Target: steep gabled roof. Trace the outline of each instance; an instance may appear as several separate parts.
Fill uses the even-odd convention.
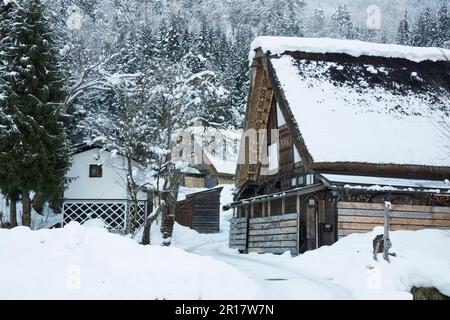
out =
[[[375,168],[401,166],[406,170],[414,171],[420,168],[431,172],[430,168],[445,168],[442,172],[450,173],[450,150],[444,149],[443,123],[450,121],[450,63],[446,60],[450,55],[450,51],[437,48],[419,48],[368,43],[356,41],[325,39],[284,38],[263,37],[255,40],[251,48],[256,50],[256,58],[267,58],[266,67],[272,82],[285,107],[283,113],[293,125],[299,141],[303,144],[303,158],[307,158],[311,168],[326,169],[329,164],[335,164],[334,169],[344,168],[348,164],[373,164]]]

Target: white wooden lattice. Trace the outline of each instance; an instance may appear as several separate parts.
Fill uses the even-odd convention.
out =
[[[116,231],[128,231],[131,224],[128,213],[132,206],[128,200],[107,200],[103,201],[91,200],[65,200],[63,204],[63,221],[65,225],[72,221],[76,221],[82,224],[88,220],[98,218],[102,220],[106,225],[108,229]],[[138,225],[141,226],[145,220],[147,207],[146,202],[142,201],[139,204]]]

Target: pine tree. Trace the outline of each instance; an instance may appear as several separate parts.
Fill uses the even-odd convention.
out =
[[[438,12],[438,27],[437,46],[439,47],[443,47],[447,45],[450,45],[450,17],[448,13],[447,5],[444,2]]]
[[[332,36],[337,38],[352,39],[354,38],[354,29],[351,14],[347,7],[345,6],[339,6],[331,18],[330,30],[329,31]]]
[[[316,8],[315,7],[313,16],[312,16],[309,28],[309,31],[313,37],[324,37],[326,32],[325,29],[325,13],[322,7],[318,8]]]
[[[430,8],[426,8],[424,12],[419,16],[414,30],[413,44],[416,46],[425,47],[437,46],[438,42],[438,31],[436,17]]]
[[[5,143],[0,144],[0,177],[10,177],[11,183],[2,190],[19,189],[22,194],[23,210],[22,221],[23,225],[30,226],[31,222],[31,205],[30,192],[41,193],[47,200],[55,200],[61,196],[66,183],[65,174],[69,165],[69,151],[66,145],[64,128],[61,121],[60,104],[64,97],[63,84],[63,79],[51,30],[44,15],[42,5],[39,0],[23,1],[12,19],[11,37],[16,45],[6,48],[7,66],[7,72],[4,78],[7,89],[7,96],[2,103],[7,111],[13,130],[13,139],[6,139]]]
[[[0,150],[2,145],[10,145],[19,141],[19,132],[17,127],[14,122],[12,109],[8,102],[8,98],[11,94],[11,89],[8,81],[9,77],[8,67],[11,60],[6,53],[7,48],[11,48],[15,45],[14,41],[13,32],[14,28],[13,19],[18,9],[17,5],[13,1],[6,4],[0,1]],[[9,199],[10,205],[10,214],[9,223],[10,227],[17,227],[17,220],[16,203],[18,199],[18,189],[20,186],[14,171],[13,163],[4,163],[5,168],[8,164],[9,170],[0,171],[0,192]],[[13,156],[9,154],[4,154],[10,156],[10,161],[14,160]]]
[[[411,43],[411,34],[409,24],[408,12],[406,11],[401,21],[398,29],[397,38],[397,43],[404,45],[410,45]]]

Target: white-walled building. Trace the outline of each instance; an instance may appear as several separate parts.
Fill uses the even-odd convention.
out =
[[[130,204],[130,198],[127,191],[127,185],[126,181],[127,171],[127,161],[125,157],[117,153],[107,150],[96,144],[83,144],[77,147],[77,150],[72,157],[71,167],[67,174],[68,179],[73,179],[70,183],[64,194],[63,212],[64,214],[64,225],[71,221],[77,221],[82,223],[90,219],[100,218],[112,230],[125,231],[128,227],[127,214]],[[144,185],[146,181],[143,167],[133,160],[133,175],[138,185]],[[144,186],[138,195],[140,202],[140,210],[142,221],[145,217],[147,194]]]

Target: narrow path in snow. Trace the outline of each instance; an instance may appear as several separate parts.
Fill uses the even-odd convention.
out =
[[[348,291],[333,283],[332,280],[322,279],[296,271],[281,265],[279,257],[271,255],[257,255],[259,256],[238,254],[227,247],[227,242],[220,240],[199,245],[194,247],[186,248],[186,251],[199,255],[208,256],[224,262],[233,266],[256,282],[259,287],[259,295],[255,299],[289,300],[290,299],[300,300],[305,299],[351,299],[352,295]]]

